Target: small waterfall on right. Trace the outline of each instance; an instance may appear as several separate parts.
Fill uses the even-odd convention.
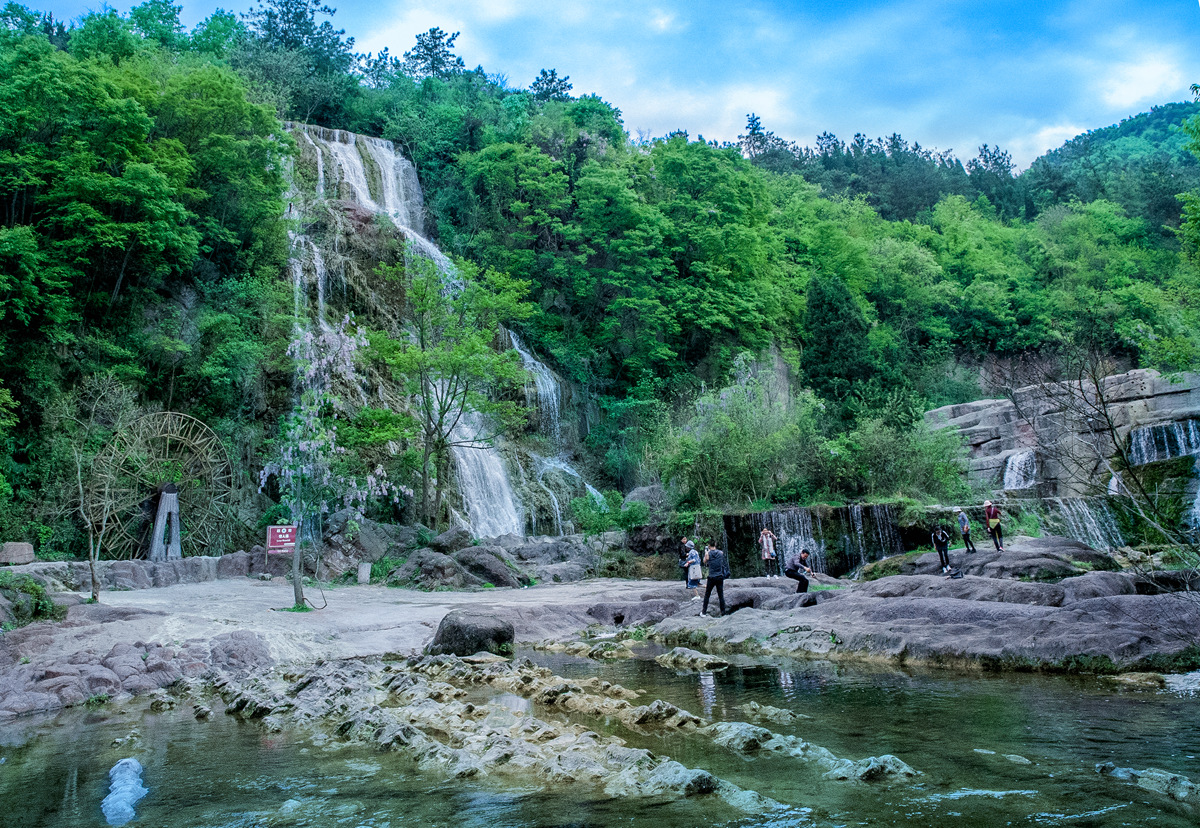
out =
[[[1114,514],[1104,499],[1099,498],[1051,498],[1046,503],[1054,505],[1058,518],[1067,536],[1084,543],[1096,549],[1106,551],[1118,548],[1125,544]]]
[[[1200,422],[1194,419],[1184,420],[1136,428],[1131,431],[1129,437],[1129,461],[1131,465],[1137,466],[1190,455],[1200,455]]]

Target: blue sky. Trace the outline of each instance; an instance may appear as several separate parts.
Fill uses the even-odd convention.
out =
[[[710,139],[733,140],[744,128],[747,112],[757,112],[768,130],[808,145],[824,129],[848,140],[857,131],[873,137],[896,132],[929,148],[952,149],[965,160],[984,142],[1008,149],[1022,166],[1082,131],[1108,125],[1158,103],[1190,99],[1189,85],[1200,81],[1200,4],[1193,0],[1050,0],[1029,3],[943,0],[833,2],[812,0],[380,0],[368,2],[329,2],[338,8],[334,23],[356,39],[360,52],[388,47],[398,55],[413,45],[415,34],[434,26],[461,33],[455,48],[468,65],[506,76],[512,86],[527,86],[543,67],[570,76],[576,94],[595,92],[621,109],[631,135],[658,136],[679,128]],[[27,0],[26,5],[70,19],[102,4],[68,0]],[[192,25],[220,5],[243,12],[239,1],[182,0],[184,23]]]

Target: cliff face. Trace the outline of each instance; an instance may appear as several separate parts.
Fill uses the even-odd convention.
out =
[[[1121,482],[1113,480],[1113,471],[1125,464],[1142,465],[1200,453],[1200,374],[1184,374],[1168,379],[1151,370],[1136,370],[1108,377],[1095,384],[1065,382],[1030,386],[1017,390],[1011,399],[990,399],[939,408],[926,413],[926,420],[936,428],[957,427],[969,448],[969,478],[1010,494],[1050,497],[1078,497],[1115,489]]]

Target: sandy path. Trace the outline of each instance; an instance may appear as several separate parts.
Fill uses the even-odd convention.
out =
[[[142,641],[174,646],[190,639],[208,639],[237,629],[258,633],[267,642],[273,656],[282,663],[307,662],[320,658],[417,652],[429,642],[443,616],[455,608],[515,609],[535,615],[554,605],[582,609],[601,600],[632,599],[666,584],[599,579],[567,584],[540,585],[526,589],[479,592],[421,592],[377,586],[351,586],[325,590],[328,608],[306,613],[278,612],[292,603],[292,586],[286,582],[231,579],[142,590],[101,593],[101,607],[86,607],[79,624],[48,625],[58,659],[82,650],[104,653],[116,643]],[[321,593],[309,588],[305,597],[320,605]]]

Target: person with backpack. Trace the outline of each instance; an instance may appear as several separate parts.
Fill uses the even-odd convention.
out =
[[[777,537],[768,527],[761,530],[758,540],[760,549],[764,575],[769,578],[778,577],[777,562]]]
[[[939,526],[932,534],[932,543],[942,565],[942,573],[947,575],[951,570],[949,552],[950,536],[944,527]]]
[[[785,572],[785,576],[798,582],[796,593],[807,593],[809,586],[809,581],[806,575],[813,575],[808,550],[802,549],[794,556],[787,561]]]
[[[988,500],[984,502],[984,514],[985,524],[988,532],[991,536],[998,552],[1004,553],[1001,520],[1001,513],[998,507],[993,505],[992,501]]]
[[[714,588],[716,589],[722,618],[726,613],[726,606],[723,591],[724,582],[731,574],[726,553],[716,548],[715,541],[709,541],[704,557],[704,562],[709,568],[701,615],[703,617],[709,617],[707,613],[710,596]]]
[[[685,588],[693,591],[692,600],[700,600],[699,587],[702,574],[700,556],[693,542],[684,538],[684,558],[680,565],[684,570],[686,584]]]
[[[974,553],[977,551],[970,537],[971,526],[969,518],[965,512],[960,508],[956,508],[957,519],[965,550],[968,553]]]

